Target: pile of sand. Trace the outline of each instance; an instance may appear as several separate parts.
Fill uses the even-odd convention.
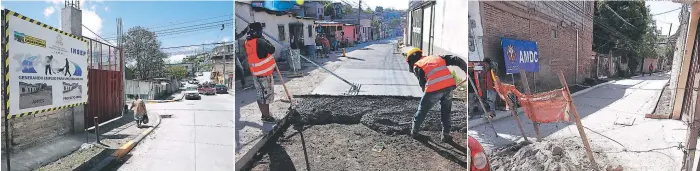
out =
[[[603,170],[622,170],[621,168],[615,167],[592,167],[586,156],[585,148],[583,146],[580,139],[566,139],[564,140],[544,140],[541,142],[523,142],[503,147],[496,150],[489,158],[492,170],[497,171],[580,171]],[[596,155],[596,160],[599,166],[602,166],[600,160],[602,156]]]

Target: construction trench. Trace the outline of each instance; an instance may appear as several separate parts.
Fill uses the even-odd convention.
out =
[[[336,170],[341,167],[347,170],[364,170],[368,168],[383,170],[465,170],[467,166],[466,142],[467,116],[467,102],[459,99],[452,100],[452,135],[455,143],[444,143],[440,142],[441,125],[438,104],[429,112],[422,126],[422,137],[414,139],[409,136],[412,118],[417,108],[420,99],[411,97],[361,96],[329,96],[307,95],[295,97],[297,117],[291,112],[287,122],[265,145],[254,159],[248,165],[250,170],[293,170]],[[378,143],[384,143],[382,150],[378,152],[373,150]],[[308,169],[306,161],[308,157]],[[297,131],[296,127],[301,129]]]

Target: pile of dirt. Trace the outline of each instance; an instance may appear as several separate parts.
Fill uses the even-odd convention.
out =
[[[513,170],[526,171],[579,171],[602,170],[619,170],[615,167],[609,167],[605,169],[607,167],[593,167],[587,158],[585,150],[580,139],[575,139],[574,138],[559,140],[544,140],[541,142],[522,142],[497,149],[489,158],[491,165],[493,171],[509,171]],[[595,157],[598,166],[606,166],[603,163],[605,157],[597,154]]]
[[[303,96],[297,106],[297,110],[301,115],[301,120],[304,125],[321,125],[333,123],[344,124],[362,124],[375,131],[390,135],[407,134],[410,132],[411,123],[418,106],[420,99],[411,97],[384,97],[362,96],[344,97],[322,96]],[[467,102],[455,98],[452,103],[451,118],[452,122],[452,131],[461,131],[467,129]],[[436,104],[428,113],[422,125],[422,130],[427,131],[441,131],[442,128],[440,118],[440,105]]]

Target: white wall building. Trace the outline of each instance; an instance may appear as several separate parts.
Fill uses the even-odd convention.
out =
[[[471,6],[478,8],[478,5],[471,5],[472,2],[470,1],[452,1],[442,0],[440,1],[411,1],[409,6],[407,20],[407,32],[404,33],[404,44],[422,49],[425,55],[437,54],[442,55],[457,55],[466,59],[471,53],[468,44],[469,33],[468,24],[463,18],[464,9],[468,9],[470,15],[473,12]],[[467,4],[471,4],[470,8],[467,7]]]
[[[306,46],[315,46],[315,41],[316,33],[313,27],[315,21],[311,18],[305,17],[296,17],[290,14],[274,14],[264,9],[260,8],[253,9],[250,2],[243,2],[237,1],[235,3],[236,25],[235,32],[240,33],[247,26],[247,22],[259,22],[264,23],[263,31],[273,38],[273,40],[266,36],[270,42],[276,47],[275,58],[280,58],[285,50],[289,49],[292,39],[296,37],[303,40],[303,44]],[[242,38],[238,40],[237,39],[238,47],[244,47],[245,38]],[[279,43],[275,41],[275,40],[281,41]]]

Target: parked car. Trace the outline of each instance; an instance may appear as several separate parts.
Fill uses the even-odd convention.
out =
[[[201,100],[201,97],[197,90],[197,88],[193,86],[189,86],[191,87],[187,87],[185,93],[185,99],[187,100],[191,100],[195,99],[197,100]]]
[[[468,170],[473,171],[490,171],[490,164],[486,155],[485,151],[483,147],[476,139],[471,136],[468,136],[468,142],[467,147],[468,153],[466,153],[470,155],[467,159],[467,165],[468,165],[470,169]]]
[[[211,95],[215,95],[217,90],[212,86],[209,84],[203,84],[205,85],[201,85],[200,89],[199,87],[199,92],[200,94]]]
[[[216,89],[216,93],[221,94],[226,94],[228,93],[228,89],[226,85],[221,84],[217,84],[215,87]]]

